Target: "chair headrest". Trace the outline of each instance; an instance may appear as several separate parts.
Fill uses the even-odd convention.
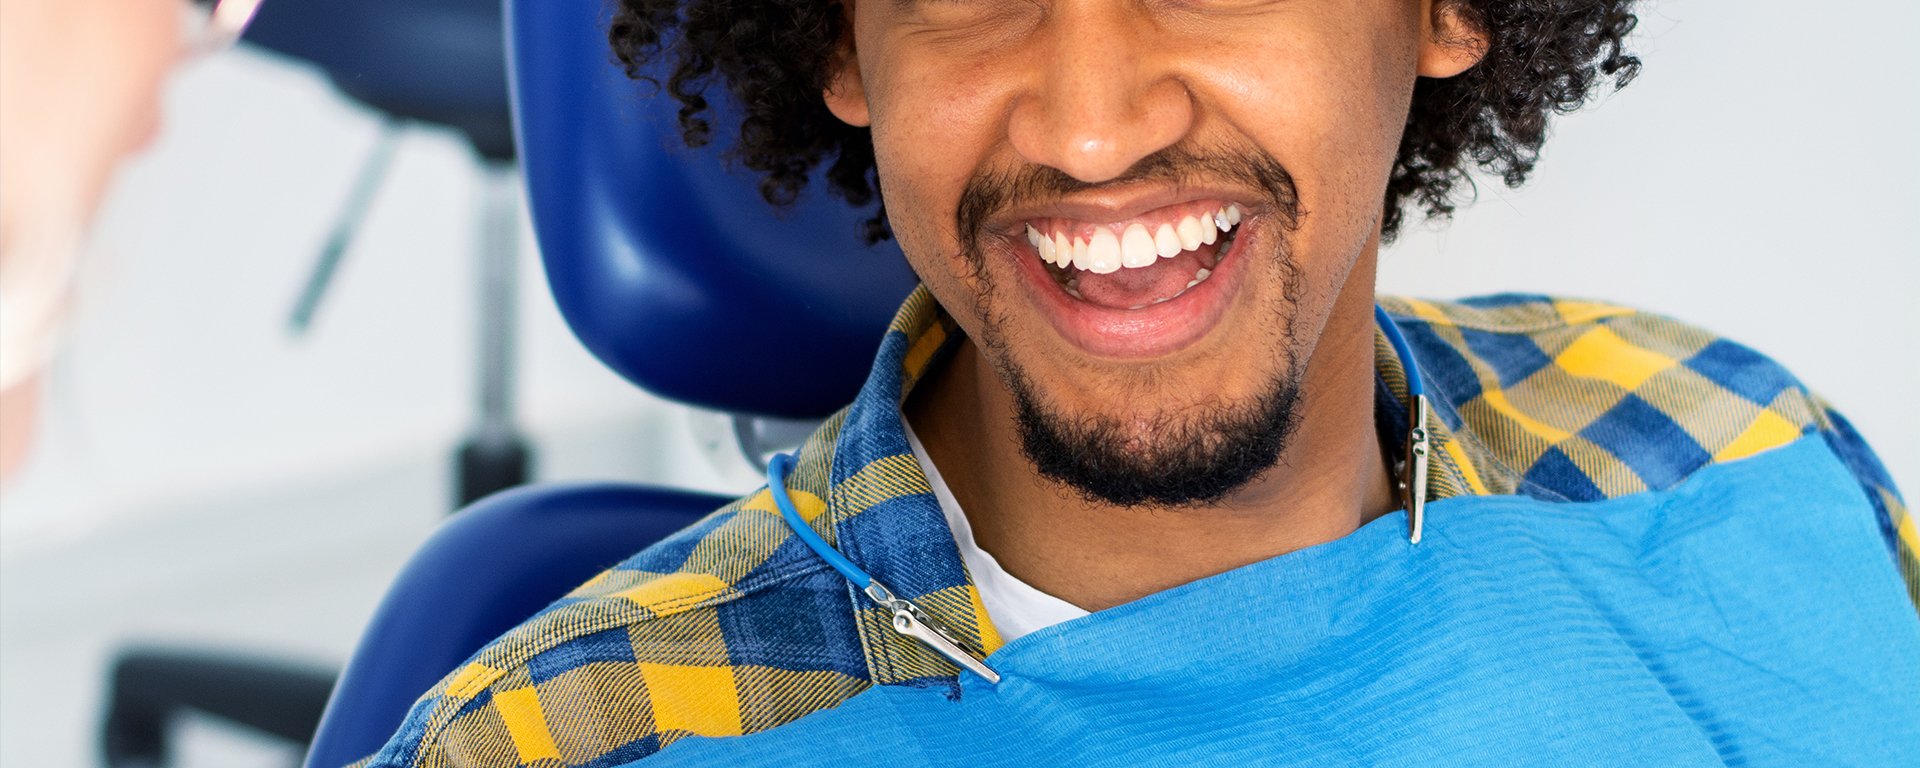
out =
[[[737,112],[719,86],[708,90],[715,143],[692,151],[681,142],[676,119],[679,104],[665,90],[629,79],[614,61],[605,35],[609,17],[602,0],[507,0],[509,57],[517,132],[533,221],[552,292],[574,333],[605,364],[640,386],[668,399],[731,412],[791,418],[821,417],[850,402],[861,384],[892,314],[915,281],[894,245],[865,246],[859,223],[870,215],[826,194],[817,175],[794,208],[778,212],[759,197],[757,174],[727,165],[723,155],[738,127]]]

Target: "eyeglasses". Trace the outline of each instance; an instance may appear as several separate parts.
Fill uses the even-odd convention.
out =
[[[191,0],[193,28],[188,39],[192,50],[201,53],[211,53],[231,46],[237,41],[255,15],[263,0]]]

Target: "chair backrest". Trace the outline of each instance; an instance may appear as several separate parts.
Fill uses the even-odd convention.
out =
[[[859,223],[871,215],[828,195],[817,177],[791,211],[775,211],[758,196],[758,175],[728,167],[724,157],[738,114],[717,86],[708,90],[717,141],[710,147],[691,151],[680,141],[675,116],[680,105],[663,90],[631,80],[613,61],[606,34],[607,0],[507,0],[510,69],[517,131],[532,216],[552,292],[574,332],[605,364],[654,394],[690,404],[736,413],[793,418],[821,418],[849,402],[864,379],[887,323],[915,280],[891,242],[870,248],[861,241]]]
[[[674,100],[626,77],[609,54],[605,0],[505,0],[516,135],[535,227],[552,292],[576,336],[608,366],[653,393],[683,402],[740,414],[802,419],[823,417],[851,400],[865,376],[888,320],[915,280],[893,246],[868,247],[858,238],[864,213],[822,193],[818,179],[793,209],[777,213],[759,198],[757,176],[728,167],[723,154],[729,139],[703,150],[685,150],[677,135]],[[532,486],[492,496],[453,517],[412,560],[386,596],[338,684],[308,756],[308,766],[335,768],[370,754],[393,734],[416,698],[480,647],[585,580],[724,504],[718,497],[634,486]],[[713,125],[724,136],[735,113],[715,89]]]
[[[596,574],[719,508],[729,500],[711,495],[616,484],[524,487],[491,496],[450,518],[410,560],[384,598],[334,688],[305,762],[313,768],[340,768],[375,752],[398,728],[415,700],[481,647]]]

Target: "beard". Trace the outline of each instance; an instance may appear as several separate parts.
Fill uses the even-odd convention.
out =
[[[1277,463],[1297,426],[1300,374],[1291,368],[1251,403],[1208,403],[1176,412],[1155,414],[1143,428],[1110,417],[1066,414],[1048,408],[1019,368],[1010,363],[1001,372],[1016,401],[1016,421],[1023,452],[1041,475],[1066,485],[1087,500],[1120,506],[1192,506],[1213,503],[1244,487]]]
[[[1290,174],[1268,154],[1251,148],[1209,155],[1176,146],[1144,159],[1119,179],[1091,186],[1050,168],[1033,166],[1007,174],[981,174],[970,181],[960,200],[958,222],[974,274],[982,289],[976,299],[976,315],[984,323],[978,340],[1016,404],[1016,424],[1023,452],[1041,475],[1062,484],[1091,502],[1122,506],[1194,507],[1219,501],[1251,483],[1279,461],[1297,427],[1304,369],[1293,321],[1301,292],[1300,275],[1287,240],[1300,215],[1299,199]],[[1277,274],[1282,296],[1267,309],[1273,321],[1255,335],[1279,356],[1257,395],[1235,401],[1218,400],[1127,418],[1099,413],[1070,413],[1053,406],[1022,365],[991,297],[998,294],[980,248],[981,222],[1011,202],[1102,186],[1149,181],[1170,181],[1229,178],[1267,191],[1278,223],[1270,254],[1238,253],[1234,258],[1258,258]],[[1145,381],[1165,379],[1145,370]]]

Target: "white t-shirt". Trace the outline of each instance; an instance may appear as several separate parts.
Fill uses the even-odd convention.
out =
[[[1072,619],[1088,615],[1087,611],[1041,591],[1008,573],[991,554],[980,548],[975,541],[967,518],[912,429],[902,418],[907,438],[952,531],[962,559],[980,594],[982,602],[994,627],[1005,643],[1037,630]]]

